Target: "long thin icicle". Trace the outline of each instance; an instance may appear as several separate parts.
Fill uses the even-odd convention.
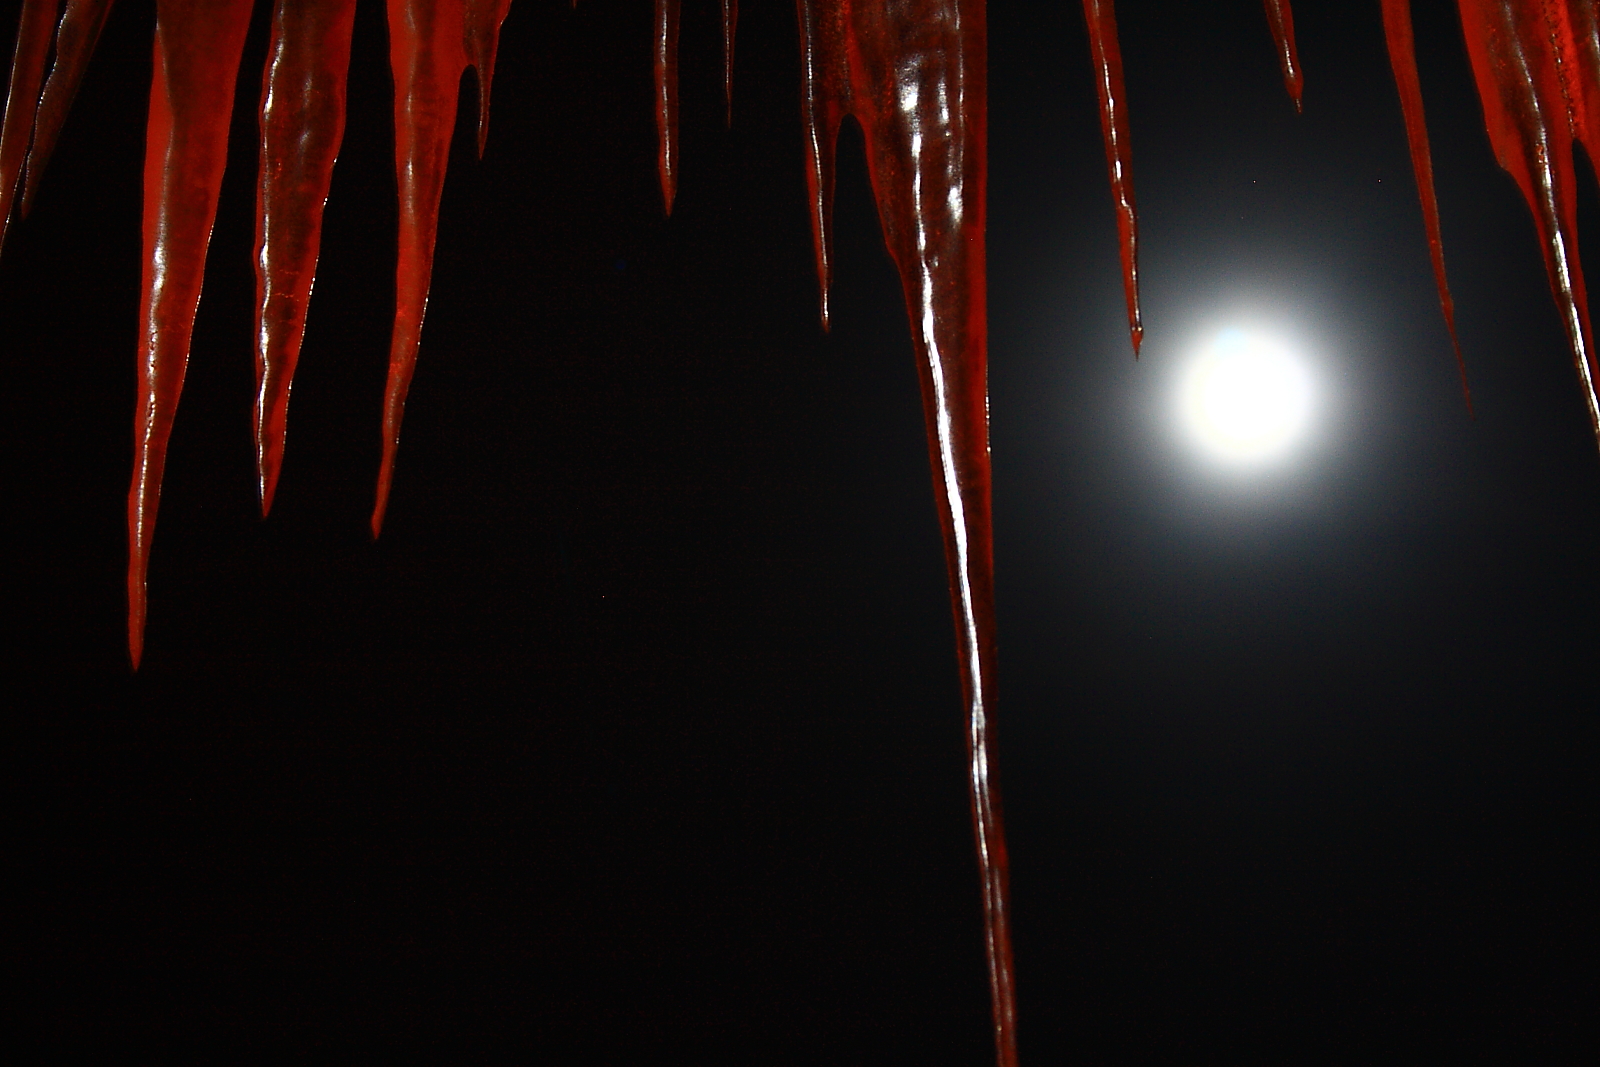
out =
[[[1110,182],[1115,211],[1131,341],[1136,357],[1140,349],[1143,331],[1139,300],[1137,246],[1137,218],[1131,169],[1131,141],[1128,122],[1128,111],[1113,0],[1082,0],[1088,30]]]
[[[481,160],[486,150],[488,132],[492,83],[498,50],[500,28],[508,14],[511,0],[466,0],[466,26],[464,38],[467,66],[474,70],[477,82],[477,154]]]
[[[507,0],[388,0],[391,64],[395,86],[395,154],[399,204],[399,224],[395,314],[383,416],[383,450],[371,527],[374,537],[380,533],[390,493],[406,397],[415,367],[430,282],[440,204],[457,109],[460,79],[470,64],[492,65],[499,28],[510,6]],[[480,99],[487,102],[490,70],[480,68]],[[485,128],[480,122],[480,148]]]
[[[54,148],[89,59],[112,6],[112,0],[67,0],[64,8],[59,0],[25,0],[21,11],[15,54],[9,81],[4,121],[0,126],[0,243],[13,220],[28,215],[43,171]],[[53,45],[54,55],[47,78],[43,68]]]
[[[21,10],[3,122],[0,126],[0,244],[4,241],[32,139],[46,60],[54,37],[60,0],[25,0]]]
[[[1598,443],[1600,439],[1600,376],[1577,240],[1576,179],[1571,143],[1577,134],[1593,157],[1595,146],[1590,120],[1600,102],[1600,81],[1593,63],[1594,49],[1580,46],[1570,9],[1584,6],[1553,0],[1459,0],[1467,47],[1484,112],[1486,127],[1500,165],[1513,176],[1529,205],[1538,231],[1552,293],[1566,331]],[[1593,11],[1580,24],[1593,32]]]
[[[921,385],[938,517],[944,537],[968,730],[969,788],[982,889],[997,1061],[1003,1067],[1016,1064],[1015,996],[1009,925],[1008,866],[995,776],[993,579],[986,365],[985,201],[986,191],[986,26],[983,0],[910,0],[892,5],[866,0],[799,0],[807,172],[822,281],[826,286],[828,217],[833,183],[833,145],[840,118],[852,114],[864,131],[869,172],[885,237],[903,284]]]
[[[68,0],[56,31],[55,57],[43,91],[34,125],[33,141],[28,156],[24,187],[20,204],[20,214],[26,217],[34,200],[40,178],[57,142],[66,117],[112,7],[112,0]]]
[[[1570,62],[1563,63],[1561,70],[1567,81],[1567,92],[1577,137],[1589,155],[1592,165],[1600,167],[1600,155],[1595,151],[1600,144],[1600,4],[1589,0],[1573,4],[1568,9],[1571,21]]]
[[[186,372],[192,332],[223,172],[238,64],[250,16],[251,0],[163,0],[158,4],[144,178],[142,313],[134,439],[134,466],[128,501],[129,563],[127,580],[129,653],[135,668],[141,662],[146,611],[146,577],[167,447]]]
[[[837,56],[845,47],[842,28],[834,24],[829,7],[821,0],[798,0],[802,50],[801,97],[809,213],[813,237],[819,288],[820,318],[823,329],[829,330],[833,248],[832,231],[838,133],[847,110],[844,89],[829,85],[840,77],[830,66],[842,62]]]
[[[727,124],[731,127],[733,91],[733,76],[736,32],[738,17],[738,0],[721,0],[723,53],[723,77]]]
[[[1433,178],[1430,147],[1416,62],[1409,0],[1383,0],[1383,16],[1387,48],[1401,102],[1412,165],[1424,219],[1432,266],[1443,314],[1455,353],[1466,402],[1471,411],[1471,395],[1455,322],[1453,302],[1448,286],[1443,255],[1439,212]]]
[[[1291,4],[1290,0],[1262,0],[1273,37],[1285,86],[1298,112],[1302,109],[1303,77],[1298,58]]]
[[[281,469],[290,389],[301,348],[319,252],[323,212],[345,126],[346,84],[356,0],[276,0],[260,110],[261,147],[257,192],[257,305],[256,338],[257,390],[254,414],[259,499],[263,517],[270,511]]]
[[[658,169],[665,214],[671,216],[677,185],[678,128],[678,48],[680,13],[680,0],[655,0],[655,27],[653,67],[656,121],[658,140]]]

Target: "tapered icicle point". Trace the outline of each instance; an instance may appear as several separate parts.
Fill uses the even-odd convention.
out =
[[[869,174],[887,245],[902,280],[922,394],[936,508],[944,540],[967,729],[969,792],[980,878],[997,1063],[1014,1067],[1016,1060],[1015,992],[1011,945],[1007,855],[999,803],[993,718],[995,653],[990,465],[987,412],[985,243],[987,82],[985,9],[982,0],[910,0],[892,5],[865,0],[801,0],[802,102],[808,183],[820,278],[826,293],[835,136],[845,113],[855,118],[863,129]]]
[[[1137,217],[1131,170],[1131,149],[1124,82],[1113,0],[1082,0],[1089,37],[1109,176],[1115,211],[1131,343],[1136,359],[1141,346],[1143,330],[1139,298]]]
[[[665,215],[670,216],[674,205],[677,185],[678,129],[678,45],[680,14],[680,0],[655,0],[654,81],[655,105],[658,146],[658,169]]]
[[[45,83],[34,125],[32,145],[29,150],[19,213],[25,217],[31,209],[41,177],[57,142],[69,110],[112,6],[112,0],[68,0],[56,29],[55,54],[50,73]]]
[[[1600,374],[1578,245],[1576,178],[1572,147],[1575,136],[1594,148],[1589,122],[1600,102],[1592,52],[1575,35],[1571,9],[1583,7],[1535,0],[1458,0],[1469,54],[1485,117],[1486,128],[1499,163],[1514,177],[1533,215],[1547,269],[1549,284],[1567,337],[1596,438],[1600,444]],[[1595,21],[1591,10],[1582,16],[1591,32]]]
[[[721,0],[723,53],[723,79],[726,113],[726,124],[731,128],[732,118],[733,90],[733,76],[736,32],[738,17],[738,0]]]
[[[24,0],[20,14],[3,120],[0,124],[0,245],[4,240],[12,215],[32,139],[46,60],[54,37],[59,0]]]
[[[819,289],[820,322],[825,333],[830,329],[830,298],[832,251],[832,224],[838,135],[845,111],[840,101],[827,85],[828,72],[822,65],[826,50],[842,50],[844,42],[834,40],[838,29],[824,17],[821,4],[803,1],[799,6],[802,42],[801,97],[808,212],[812,232]]]
[[[466,7],[467,25],[465,39],[468,65],[476,71],[478,112],[477,119],[477,154],[481,160],[486,150],[489,127],[491,95],[501,27],[509,12],[511,0],[468,0]]]
[[[479,67],[480,99],[486,102],[499,29],[509,7],[509,0],[389,0],[390,54],[394,85],[395,159],[399,208],[396,275],[396,305],[383,409],[382,454],[371,527],[374,538],[381,532],[391,490],[405,404],[415,369],[430,284],[440,206],[458,103],[460,77],[470,65],[481,61],[490,71]],[[480,139],[486,129],[486,119],[480,111]]]
[[[282,466],[290,391],[304,336],[307,312],[318,262],[323,212],[344,130],[346,87],[356,0],[276,0],[261,100],[256,252],[257,299],[256,336],[257,391],[254,412],[258,497],[263,518],[270,512]]]
[[[1387,47],[1402,106],[1413,170],[1423,214],[1431,262],[1442,311],[1454,350],[1468,413],[1472,413],[1472,399],[1454,316],[1454,309],[1445,271],[1439,213],[1433,178],[1431,155],[1415,58],[1409,0],[1383,0],[1383,14]]]
[[[158,507],[167,447],[187,368],[191,337],[224,167],[237,69],[250,16],[251,0],[161,0],[158,7],[144,174],[142,334],[138,365],[138,398],[134,422],[134,465],[128,501],[129,569],[129,651],[136,666],[142,654],[149,555]]]
[[[1303,77],[1298,58],[1291,4],[1290,0],[1263,0],[1265,11],[1272,34],[1285,87],[1298,113],[1302,110]]]

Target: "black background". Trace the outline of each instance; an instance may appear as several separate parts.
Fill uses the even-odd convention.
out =
[[[15,1020],[39,1047],[473,1059],[553,1063],[985,1063],[991,1055],[950,625],[907,329],[852,128],[842,148],[834,330],[820,332],[803,194],[794,13],[785,2],[743,4],[732,131],[723,130],[715,4],[694,0],[683,14],[683,176],[674,217],[662,219],[655,172],[645,0],[518,0],[505,27],[487,158],[474,162],[463,119],[445,194],[436,277],[386,531],[367,537],[393,287],[393,175],[383,9],[360,8],[350,104],[274,515],[256,519],[250,441],[254,123],[266,10],[247,47],[226,181],[155,543],[146,665],[126,669],[122,589],[151,3],[119,3],[30,219],[12,230],[0,269],[11,777],[21,904],[11,911]],[[1130,359],[1086,44],[1077,5],[996,4],[991,13],[991,367],[1001,665],[1001,772],[1011,836],[1025,1062],[1413,1062],[1478,1053],[1550,1062],[1593,1055],[1599,466],[1525,207],[1490,155],[1452,4],[1415,4],[1451,276],[1478,414],[1467,417],[1435,298],[1376,2],[1297,4],[1307,112],[1298,118],[1283,93],[1259,4],[1125,2],[1120,12],[1142,220],[1147,336],[1143,361]],[[1306,346],[1329,390],[1318,434],[1295,465],[1251,481],[1205,469],[1167,429],[1170,375],[1212,322],[1274,323]],[[1600,210],[1584,163],[1584,233]]]

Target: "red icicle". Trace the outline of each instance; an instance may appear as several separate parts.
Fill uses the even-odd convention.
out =
[[[1573,61],[1563,63],[1560,69],[1569,80],[1568,93],[1572,101],[1572,115],[1576,136],[1589,155],[1591,166],[1600,168],[1600,4],[1591,1],[1572,4],[1569,8],[1572,39],[1567,53]]]
[[[727,117],[727,124],[731,127],[733,91],[733,72],[736,30],[738,17],[738,0],[721,0],[723,52],[723,76]]]
[[[477,121],[477,153],[480,160],[485,152],[488,133],[491,92],[500,28],[508,14],[511,0],[468,0],[466,7],[466,22],[465,44],[468,66],[476,71],[478,112]]]
[[[36,194],[39,180],[52,153],[71,105],[112,6],[112,0],[68,0],[56,31],[54,62],[44,87],[34,125],[33,140],[28,156],[24,187],[20,204],[20,215],[27,216]]]
[[[814,235],[825,289],[835,134],[843,114],[853,115],[864,131],[869,173],[888,247],[902,278],[921,384],[938,515],[946,549],[968,730],[969,786],[983,894],[986,943],[998,1064],[1016,1064],[1014,979],[1009,932],[1008,866],[993,768],[994,637],[992,541],[986,375],[985,201],[986,169],[986,34],[984,0],[910,0],[892,5],[866,0],[799,0],[802,49],[802,101]]]
[[[323,211],[345,126],[346,83],[356,0],[278,0],[274,12],[260,111],[261,148],[257,195],[257,304],[256,337],[257,391],[254,414],[259,499],[263,517],[270,511],[281,468],[290,388],[301,347],[319,253]]]
[[[1579,48],[1567,4],[1557,0],[1459,0],[1467,47],[1484,112],[1486,128],[1500,165],[1513,176],[1529,204],[1540,239],[1552,292],[1566,330],[1596,437],[1600,442],[1600,395],[1595,391],[1600,372],[1593,346],[1593,335],[1577,241],[1575,170],[1572,149],[1574,133],[1586,135],[1597,96],[1592,44],[1583,53]],[[1587,27],[1594,27],[1592,12],[1587,14]]]
[[[820,319],[824,332],[830,328],[829,300],[831,287],[832,227],[838,132],[846,112],[847,84],[837,87],[829,83],[840,79],[825,63],[843,64],[839,58],[846,46],[843,26],[838,24],[837,13],[826,9],[824,0],[798,0],[802,54],[801,95],[806,176],[819,287]]]
[[[4,240],[32,138],[46,59],[54,36],[60,0],[24,0],[21,11],[3,121],[0,125],[0,244]]]
[[[1263,0],[1265,10],[1278,55],[1285,87],[1298,112],[1302,109],[1303,78],[1298,59],[1290,0]]]
[[[677,56],[680,14],[680,0],[655,0],[654,81],[656,119],[658,139],[658,168],[665,213],[670,217],[675,197],[677,178],[678,100],[678,60]]]
[[[396,275],[396,305],[383,419],[383,450],[371,527],[375,538],[381,530],[390,492],[406,396],[414,371],[430,282],[440,203],[457,108],[460,78],[470,64],[493,62],[499,26],[509,8],[509,0],[389,0],[388,10],[394,83],[395,156],[399,204],[399,230]],[[487,106],[489,72],[480,68],[480,101]],[[486,127],[480,116],[480,147]]]
[[[141,339],[134,439],[134,466],[128,501],[129,557],[128,580],[130,657],[136,668],[141,660],[146,609],[146,577],[167,445],[186,372],[192,331],[224,167],[237,68],[251,12],[251,0],[160,0],[158,5],[144,179]]]
[[[1414,42],[1409,0],[1383,0],[1383,16],[1388,52],[1401,102],[1414,174],[1424,219],[1432,266],[1443,314],[1454,349],[1469,413],[1472,405],[1464,362],[1455,324],[1453,303],[1448,286],[1443,255],[1438,206],[1433,179],[1430,148],[1414,51]]]
[[[1137,250],[1137,220],[1131,171],[1131,141],[1128,128],[1127,105],[1113,0],[1082,0],[1088,29],[1109,175],[1115,210],[1131,341],[1136,358],[1140,348],[1143,330],[1139,302]]]

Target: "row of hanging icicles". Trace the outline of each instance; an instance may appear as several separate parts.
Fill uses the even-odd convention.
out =
[[[798,0],[807,184],[826,324],[835,138],[845,116],[861,124],[884,234],[903,278],[925,399],[937,502],[946,545],[965,701],[998,1061],[1012,1067],[1016,1054],[1004,846],[990,772],[993,634],[983,242],[987,47],[984,0]],[[128,644],[135,669],[143,655],[148,563],[168,439],[180,397],[224,164],[234,90],[254,0],[157,0],[143,201],[143,274],[133,472],[128,501]],[[342,136],[355,0],[275,0],[259,117],[255,438],[261,512],[271,508],[282,462],[288,401],[319,251],[322,214]],[[1493,152],[1527,198],[1597,438],[1600,433],[1597,363],[1577,243],[1574,141],[1600,159],[1600,21],[1595,0],[1457,0]],[[377,535],[388,503],[404,405],[418,351],[460,79],[470,66],[479,81],[478,149],[483,152],[498,36],[511,0],[387,0],[399,210],[395,312],[382,426],[383,451],[371,524]],[[113,0],[24,0],[0,139],[0,233],[28,210]],[[1128,111],[1112,0],[1083,0],[1114,203],[1131,339],[1136,353],[1142,337]],[[1460,363],[1407,0],[1381,0],[1383,25],[1400,98],[1442,311]],[[678,0],[654,0],[654,80],[661,189],[669,214],[676,190]],[[1298,110],[1303,87],[1289,0],[1263,0],[1285,85]],[[724,89],[731,103],[737,0],[721,0]]]

